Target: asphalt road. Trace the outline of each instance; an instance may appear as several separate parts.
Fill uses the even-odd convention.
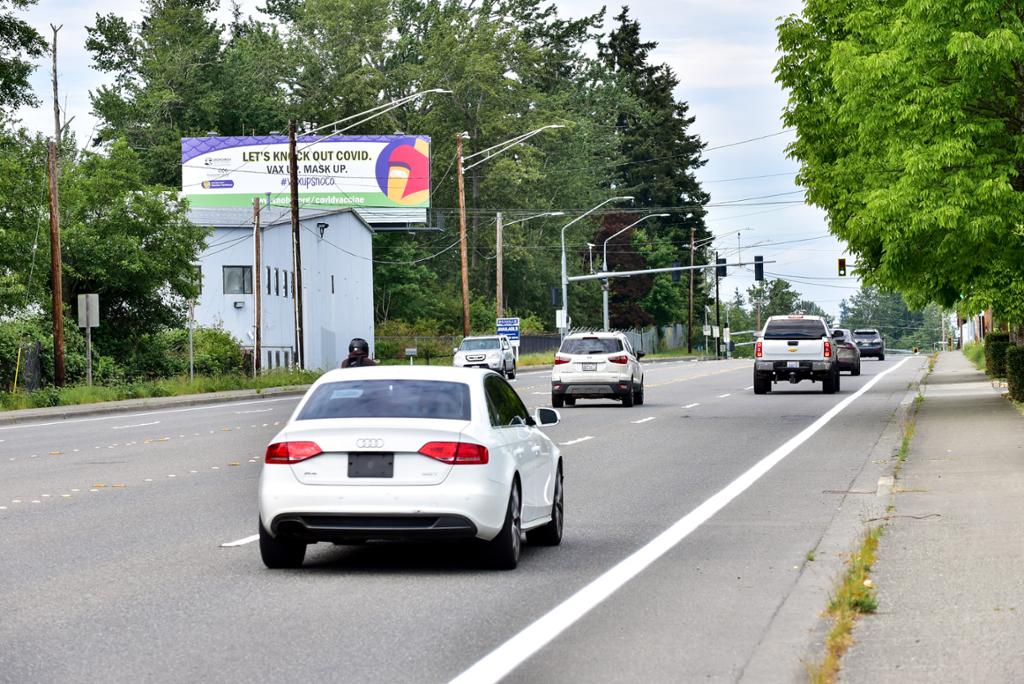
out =
[[[0,427],[0,681],[446,682],[467,671],[464,681],[486,681],[507,673],[509,682],[725,681],[798,679],[803,670],[799,657],[765,657],[765,653],[804,653],[826,596],[813,595],[802,619],[786,617],[813,562],[807,558],[832,528],[857,478],[870,477],[894,414],[926,360],[894,357],[884,362],[866,361],[858,378],[843,376],[839,395],[823,395],[818,384],[781,385],[769,396],[753,396],[750,361],[647,364],[647,405],[626,409],[613,402],[579,402],[549,434],[561,446],[565,462],[566,520],[564,543],[557,548],[525,548],[520,565],[513,573],[482,570],[474,554],[462,546],[375,544],[358,547],[312,546],[300,571],[268,571],[250,539],[257,529],[256,484],[264,446],[293,410],[296,397]],[[522,373],[514,383],[530,408],[549,402],[547,372]],[[866,393],[854,394],[889,369]]]

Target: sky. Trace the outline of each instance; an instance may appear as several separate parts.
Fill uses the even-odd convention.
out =
[[[707,145],[707,164],[696,174],[715,205],[744,200],[748,207],[710,207],[707,224],[718,238],[715,244],[730,261],[751,261],[755,253],[764,256],[768,277],[785,277],[801,295],[837,317],[841,299],[848,298],[860,288],[855,276],[837,277],[837,257],[846,256],[843,245],[828,233],[825,215],[816,208],[799,203],[803,196],[793,179],[799,164],[786,156],[785,148],[796,136],[780,122],[787,95],[775,81],[772,69],[777,59],[775,27],[778,17],[801,11],[802,0],[673,0],[636,0],[629,4],[631,15],[640,22],[643,39],[658,43],[651,60],[672,66],[680,80],[676,98],[687,101],[695,121],[691,128]],[[65,0],[41,0],[22,16],[46,37],[51,37],[50,23],[62,25],[58,43],[58,70],[61,94],[79,141],[88,140],[96,122],[90,111],[89,92],[106,82],[106,75],[94,70],[85,47],[86,26],[95,23],[96,5]],[[24,126],[48,132],[53,127],[49,61],[44,59],[31,81],[43,105],[36,109],[23,109],[18,113]],[[720,286],[723,300],[731,299],[736,288],[744,292],[753,282],[752,268],[731,270]],[[600,10],[601,3],[584,0],[555,0],[562,17],[576,17]],[[141,0],[108,0],[100,9],[134,20],[141,18]],[[256,15],[262,0],[241,0],[243,12]],[[621,5],[609,5],[605,27],[610,27]],[[224,0],[221,9],[222,20],[228,20],[230,3]]]

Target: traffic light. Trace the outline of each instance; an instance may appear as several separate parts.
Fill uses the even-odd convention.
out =
[[[558,309],[562,308],[562,294],[560,289],[552,286],[551,291],[551,307]]]
[[[755,281],[764,281],[764,275],[763,256],[757,255],[754,258],[754,275]]]
[[[846,260],[845,258],[838,258],[838,276],[847,276]]]
[[[716,276],[724,278],[727,277],[727,273],[726,258],[716,258]]]
[[[672,277],[672,282],[676,283],[680,282],[680,277],[681,271],[672,271],[671,275]],[[680,267],[681,265],[679,261],[674,261],[672,266],[676,268]]]

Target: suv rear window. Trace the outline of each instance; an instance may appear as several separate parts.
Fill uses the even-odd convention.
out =
[[[819,339],[827,335],[827,331],[820,320],[805,320],[796,319],[792,320],[779,320],[769,322],[764,333],[764,340],[777,340],[782,339],[787,340],[794,339],[798,340]]]
[[[565,354],[573,354],[577,355],[588,354],[609,354],[623,351],[623,346],[620,339],[615,338],[572,338],[564,340],[559,351]]]
[[[471,410],[469,386],[464,383],[440,381],[408,380],[369,380],[326,383],[316,389],[298,416],[298,420],[345,418],[421,418],[463,420],[470,420]]]

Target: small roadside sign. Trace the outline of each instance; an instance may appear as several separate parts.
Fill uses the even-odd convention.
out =
[[[712,329],[712,337],[717,338],[719,338],[719,326],[713,324]]]
[[[729,344],[731,340],[731,331],[729,327],[725,327],[723,331],[723,341],[727,344]]]
[[[505,335],[512,342],[518,343],[520,336],[520,318],[515,317],[511,318],[500,318],[496,319],[496,331],[498,335]]]
[[[703,328],[703,336],[707,337],[711,336],[712,330],[711,326],[709,325],[704,325]]]

